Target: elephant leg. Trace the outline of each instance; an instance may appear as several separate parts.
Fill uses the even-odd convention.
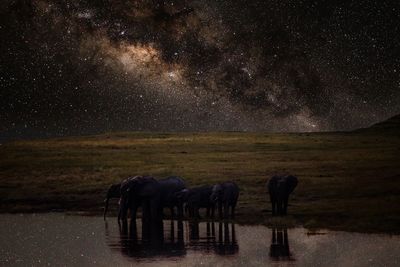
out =
[[[235,207],[236,205],[235,204],[231,206],[231,218],[234,219],[235,217]]]
[[[127,218],[128,204],[126,200],[124,199],[120,199],[120,207],[119,211],[118,220],[126,220]]]
[[[184,211],[186,215],[186,216],[190,216],[190,212],[189,207],[186,203],[184,206]]]
[[[120,223],[119,226],[120,234],[123,235],[127,235],[128,233],[128,224],[126,220],[123,220],[122,222],[122,226]]]
[[[142,206],[142,222],[145,224],[149,223],[151,220],[150,205],[148,201],[143,201]]]
[[[281,201],[277,200],[276,203],[277,209],[276,207],[277,213],[276,211],[277,215],[281,215]]]
[[[286,196],[283,202],[283,215],[286,215],[287,213],[288,201],[288,197],[290,196]]]
[[[164,218],[164,210],[162,206],[157,206],[157,211],[155,212],[153,210],[153,214],[152,218],[155,218],[154,215],[156,212],[157,216],[160,216],[162,218]],[[154,207],[154,206],[152,203],[151,205]]]
[[[274,197],[272,196],[270,196],[270,198],[272,209],[272,215],[276,215],[276,201]]]
[[[122,215],[121,208],[119,208],[118,215],[118,220],[117,218],[118,222],[122,219]]]
[[[131,240],[129,241],[132,241],[136,243],[137,241],[137,227],[136,222],[135,220],[131,220],[130,225],[129,232],[129,236]]]
[[[197,206],[195,206],[195,214],[196,218],[201,219],[201,217],[199,211],[199,207]]]
[[[136,215],[138,207],[137,205],[133,205],[131,208],[131,219],[132,221],[136,221]]]
[[[183,205],[181,204],[179,204],[177,205],[178,219],[182,219],[183,217]]]
[[[224,203],[224,219],[228,219],[229,217],[229,205],[226,201],[226,203]]]
[[[188,213],[190,218],[194,217],[193,216],[193,208],[191,206],[187,206]]]
[[[118,224],[121,219],[121,214],[122,216],[121,211],[121,198],[119,198],[118,203],[119,206],[118,211]]]
[[[284,202],[281,198],[278,202],[278,213],[279,215],[283,215],[284,206]]]
[[[162,212],[159,211],[162,210],[162,207],[160,207],[159,199],[157,198],[153,198],[155,199],[151,199],[149,205],[150,203],[150,215],[152,222],[153,220],[156,222],[161,220],[162,222],[163,215],[162,217]]]

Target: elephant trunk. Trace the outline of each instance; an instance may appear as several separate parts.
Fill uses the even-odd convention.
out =
[[[106,219],[106,215],[108,208],[109,201],[109,197],[107,196],[108,197],[104,200],[105,204],[104,211],[104,216],[103,214],[104,217],[104,221]]]

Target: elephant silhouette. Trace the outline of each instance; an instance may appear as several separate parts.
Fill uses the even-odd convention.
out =
[[[294,190],[298,183],[298,178],[291,175],[285,176],[272,176],[267,183],[267,190],[270,196],[271,203],[272,207],[272,215],[286,215],[287,211],[289,196]]]

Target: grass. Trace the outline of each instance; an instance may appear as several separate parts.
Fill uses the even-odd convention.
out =
[[[173,175],[183,176],[189,186],[214,183],[226,180],[235,180],[241,189],[236,222],[246,224],[272,224],[281,223],[289,225],[301,224],[310,228],[325,228],[350,231],[400,233],[400,138],[398,134],[381,134],[375,131],[353,133],[314,133],[284,134],[248,133],[115,133],[93,136],[60,138],[7,143],[0,146],[0,212],[36,212],[52,210],[102,212],[104,195],[109,185],[136,174],[146,174],[162,177]],[[265,184],[268,178],[277,173],[290,173],[299,176],[299,184],[290,200],[289,215],[285,218],[272,218]]]

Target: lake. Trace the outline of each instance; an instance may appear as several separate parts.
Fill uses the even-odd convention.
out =
[[[67,215],[60,213],[50,213],[46,214],[0,214],[0,266],[154,266],[355,266],[400,266],[400,236],[395,235],[350,233],[321,230],[313,232],[303,228],[270,228],[263,226],[243,226],[230,223],[174,221],[167,220],[157,226],[143,225],[140,220],[120,226],[115,218],[111,217],[105,222],[102,217]]]

